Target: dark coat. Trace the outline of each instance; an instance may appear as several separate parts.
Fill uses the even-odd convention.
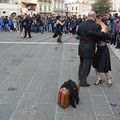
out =
[[[98,40],[97,38],[93,36],[88,34],[90,30],[91,31],[96,31],[100,32],[101,30],[101,26],[95,23],[96,22],[92,20],[88,20],[80,24],[78,29],[77,33],[80,37],[80,40],[78,49],[78,53],[81,57],[90,59],[93,58],[94,58],[95,52],[96,44]]]
[[[79,102],[79,96],[77,87],[75,82],[70,79],[70,81],[69,79],[66,83],[65,81],[64,84],[60,87],[63,88],[64,87],[69,90],[70,94],[70,104],[75,108],[76,108],[76,104],[80,103]]]
[[[26,28],[30,28],[32,24],[32,19],[30,17],[26,17],[22,22],[24,27]]]

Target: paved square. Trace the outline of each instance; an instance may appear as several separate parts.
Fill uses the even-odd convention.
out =
[[[113,80],[113,85],[109,89],[106,83],[105,76],[106,75],[102,74],[103,84],[100,86],[96,86],[92,84],[95,82],[95,71],[93,67],[87,81],[92,85],[88,88],[80,88],[80,102],[76,109],[75,109],[70,106],[66,109],[60,108],[57,104],[57,95],[59,88],[63,82],[71,78],[73,81],[78,82],[78,75],[79,57],[77,52],[78,50],[78,40],[76,40],[74,35],[69,35],[65,34],[63,37],[63,44],[58,44],[55,39],[52,38],[53,33],[37,34],[32,33],[32,39],[26,38],[27,39],[16,38],[16,32],[0,32],[0,120],[120,120],[120,60],[116,56],[111,48],[110,49],[112,68],[111,76]],[[111,104],[117,104],[115,106]]]

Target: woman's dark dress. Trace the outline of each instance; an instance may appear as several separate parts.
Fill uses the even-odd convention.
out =
[[[61,31],[60,27],[61,29],[61,25],[59,24],[57,24],[56,26],[55,35],[54,33],[53,38],[57,38],[55,37],[60,36],[62,35]]]
[[[93,67],[99,72],[108,73],[106,72],[111,71],[111,67],[110,56],[109,50],[106,42],[102,41],[103,42],[106,44],[99,46],[101,45],[98,45],[97,50],[95,55],[95,59],[93,61]]]

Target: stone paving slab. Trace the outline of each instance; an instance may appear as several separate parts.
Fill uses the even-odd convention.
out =
[[[120,69],[119,52],[115,53],[116,52],[114,48],[110,46],[111,61],[112,65],[112,70],[111,75],[113,80],[113,84],[111,88],[108,88],[104,73],[102,76],[103,82],[101,86],[96,86],[93,84],[95,81],[95,71],[92,67],[88,80],[88,82],[92,85],[88,88],[80,88],[80,102],[75,109],[70,106],[66,109],[60,108],[57,104],[57,95],[59,88],[63,82],[68,81],[66,80],[71,79],[78,83],[78,68],[79,64],[78,47],[78,40],[75,39],[75,36],[65,34],[63,37],[63,44],[57,44],[56,39],[52,39],[53,33],[37,34],[32,33],[32,39],[25,38],[27,39],[16,38],[16,32],[1,32],[0,35],[0,120],[120,120]],[[116,104],[116,106],[113,105]]]

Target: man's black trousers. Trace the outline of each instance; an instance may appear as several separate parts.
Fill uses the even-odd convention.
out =
[[[87,78],[90,72],[93,59],[91,59],[80,57],[80,63],[78,73],[78,77],[80,81],[80,85],[86,85],[87,83]]]

